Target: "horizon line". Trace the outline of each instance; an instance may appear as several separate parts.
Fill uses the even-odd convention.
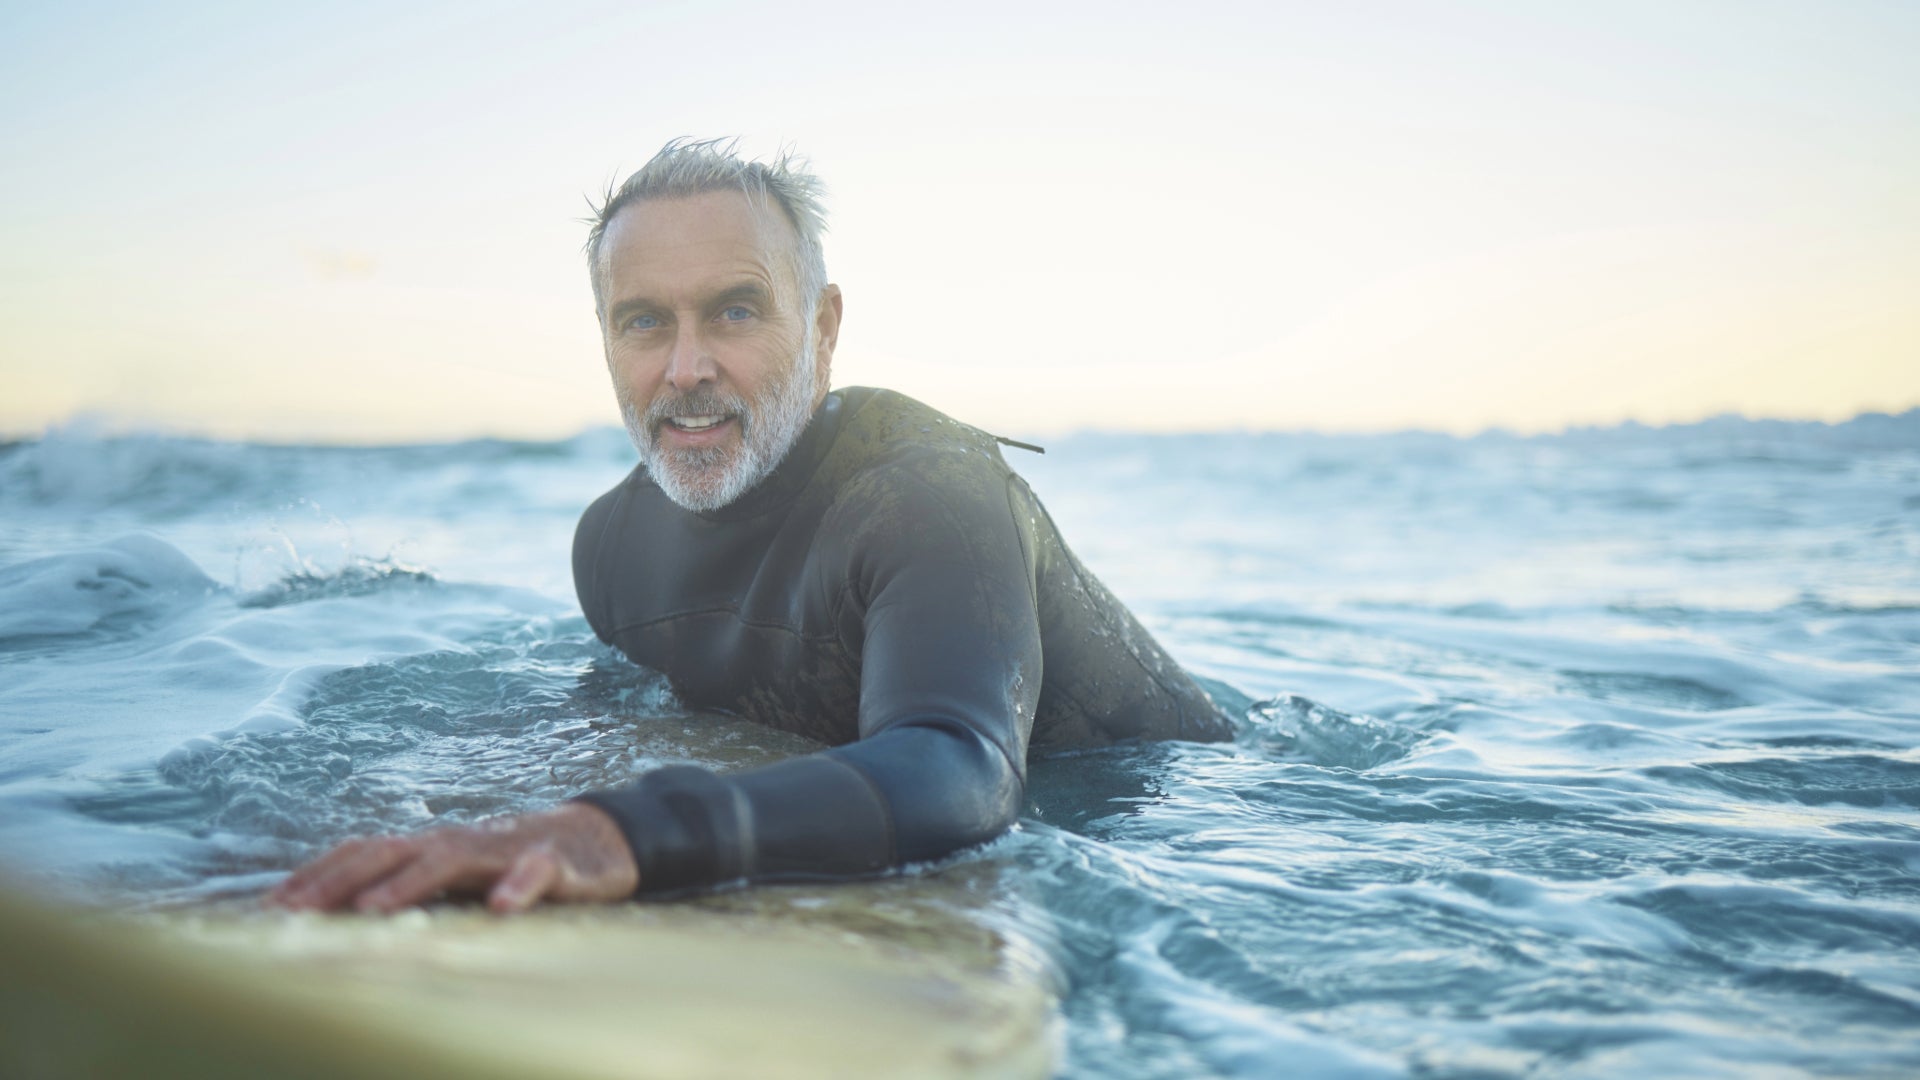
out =
[[[1008,429],[989,433],[1040,439],[1116,436],[1144,437],[1271,436],[1349,439],[1420,437],[1464,441],[1483,439],[1532,440],[1615,431],[1662,432],[1734,422],[1755,425],[1782,425],[1835,429],[1874,418],[1920,425],[1920,403],[1896,412],[1869,408],[1837,421],[1805,416],[1752,416],[1732,409],[1695,419],[1650,423],[1631,416],[1605,423],[1569,423],[1556,428],[1524,433],[1495,423],[1465,433],[1420,426],[1368,429],[1330,429],[1310,427],[1257,427],[1242,424],[1222,427],[1157,429],[1091,425],[1042,430]],[[545,445],[566,443],[602,432],[625,434],[619,423],[591,424],[562,436],[532,437],[486,432],[447,437],[398,438],[229,436],[160,421],[128,419],[103,412],[83,411],[43,427],[37,434],[0,430],[0,450],[68,436],[100,441],[158,439],[272,447],[367,449],[450,446],[486,442]]]

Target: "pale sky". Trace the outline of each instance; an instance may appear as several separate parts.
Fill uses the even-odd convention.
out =
[[[996,431],[1044,433],[1079,428],[1538,431],[1632,418],[1655,424],[1721,413],[1830,419],[1920,405],[1920,3],[1837,2],[967,3],[921,14],[882,4],[467,3],[423,4],[6,4],[0,21],[0,434],[33,435],[84,414],[120,426],[278,439],[425,440],[484,434],[548,438],[615,421],[581,256],[586,200],[673,136],[739,134],[754,154],[792,142],[830,187],[829,271],[848,299],[834,383],[888,385]]]

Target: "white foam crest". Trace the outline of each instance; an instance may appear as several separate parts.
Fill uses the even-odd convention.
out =
[[[97,548],[57,554],[0,569],[0,639],[84,634],[112,620],[160,616],[194,605],[219,588],[191,558],[159,538],[142,533],[118,538]]]
[[[195,501],[243,487],[260,471],[258,447],[154,434],[112,435],[99,424],[83,420],[49,431],[44,437],[9,454],[0,465],[0,493],[29,502],[79,508],[136,506],[192,506]]]
[[[305,722],[305,708],[321,679],[341,669],[334,665],[308,665],[287,673],[272,693],[246,714],[238,724],[217,734],[222,737],[244,734],[263,734],[300,728]]]

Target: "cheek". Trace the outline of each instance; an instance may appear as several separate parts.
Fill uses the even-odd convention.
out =
[[[608,371],[616,387],[638,394],[644,394],[646,388],[659,379],[658,366],[647,363],[645,359],[629,351],[612,351],[607,358]]]
[[[798,334],[781,332],[771,334],[754,344],[750,355],[739,355],[736,361],[736,370],[751,369],[751,378],[759,384],[785,377],[792,369],[803,348],[804,339]]]
[[[635,379],[631,370],[615,364],[608,364],[616,405],[624,410],[630,408],[643,413],[650,402],[651,395],[646,384]]]

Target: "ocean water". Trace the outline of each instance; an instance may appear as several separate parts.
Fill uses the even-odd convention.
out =
[[[1010,451],[1077,549],[1179,657],[1247,718],[1235,744],[1131,746],[1035,761],[1021,827],[957,863],[992,863],[1061,986],[1064,1076],[1895,1076],[1920,1074],[1920,411],[1834,426],[1724,420],[1668,429],[1618,428],[1548,436],[1081,435],[1049,441],[1045,457]],[[538,807],[671,759],[728,765],[803,748],[751,725],[686,717],[661,681],[597,644],[575,609],[566,556],[576,514],[632,465],[631,450],[613,429],[554,443],[477,442],[413,448],[280,447],[67,430],[0,448],[0,866],[13,881],[117,906],[168,906],[247,896],[339,837]]]

